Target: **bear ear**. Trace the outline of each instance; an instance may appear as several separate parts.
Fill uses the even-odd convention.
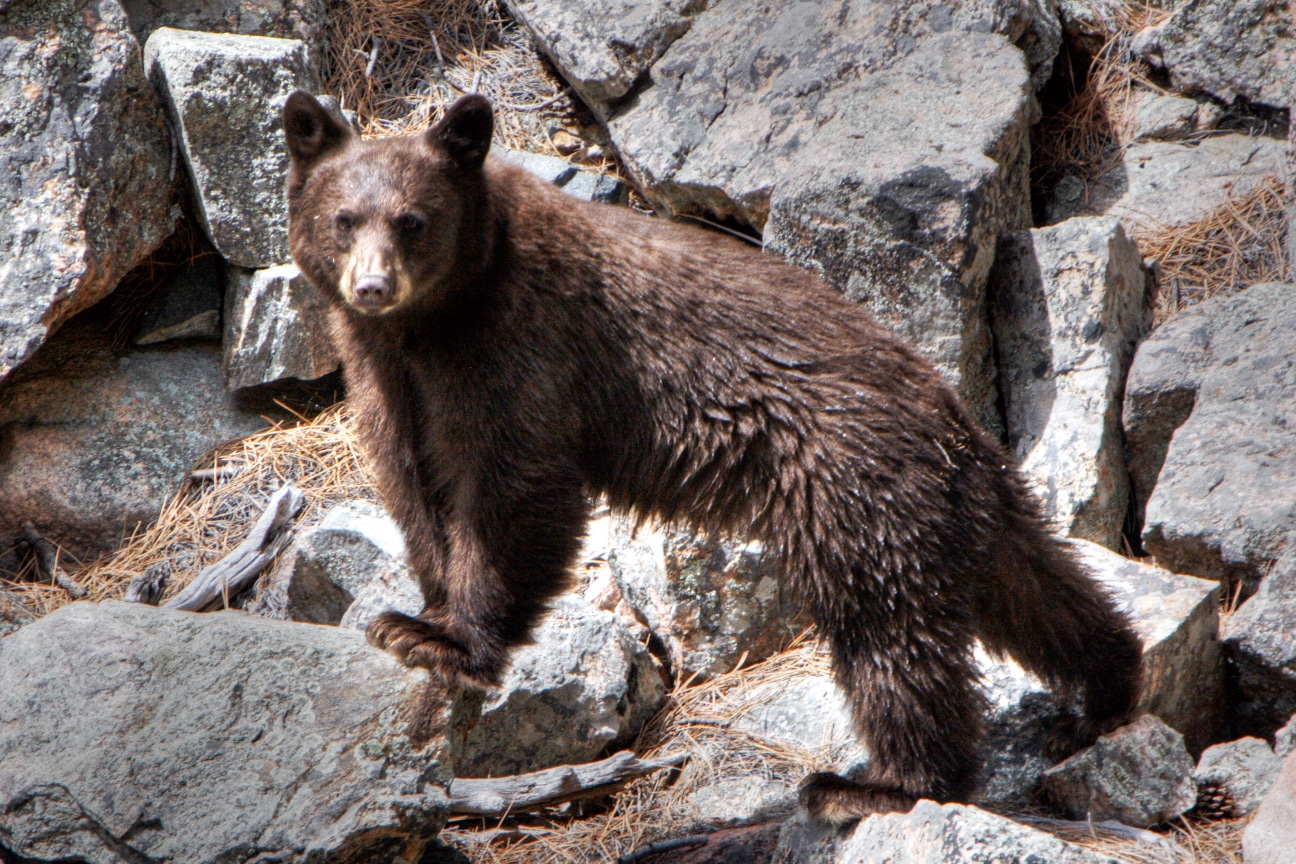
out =
[[[426,133],[428,143],[433,147],[444,151],[456,166],[462,169],[474,169],[480,167],[490,147],[493,128],[493,112],[490,102],[481,94],[469,94],[462,97],[451,106],[443,118]]]
[[[307,92],[298,89],[288,97],[283,110],[283,125],[288,150],[295,167],[308,168],[324,156],[347,145],[354,135],[350,127],[337,118],[322,104]]]

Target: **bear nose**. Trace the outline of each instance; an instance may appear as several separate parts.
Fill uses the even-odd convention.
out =
[[[390,279],[384,274],[376,273],[363,274],[354,286],[354,293],[358,304],[364,306],[381,306],[387,303],[391,295]]]

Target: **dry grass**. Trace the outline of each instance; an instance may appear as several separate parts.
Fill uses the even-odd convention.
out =
[[[366,136],[418,132],[437,122],[444,110],[465,92],[481,92],[496,105],[496,140],[510,147],[551,155],[563,155],[607,173],[619,173],[600,129],[548,63],[537,53],[526,30],[509,17],[497,0],[341,0],[331,18],[330,47],[325,84],[327,91],[338,96],[344,107],[356,111]],[[555,144],[554,136],[562,130],[580,140],[582,146],[575,150]]]
[[[1155,318],[1159,323],[1184,308],[1217,295],[1234,293],[1255,284],[1289,279],[1292,273],[1284,250],[1288,229],[1284,186],[1279,178],[1269,178],[1246,196],[1236,197],[1203,219],[1187,225],[1135,230],[1142,255],[1160,262],[1162,281]]]
[[[179,592],[202,568],[218,560],[239,543],[259,515],[271,493],[287,482],[293,482],[305,493],[306,505],[296,524],[305,527],[318,520],[331,503],[354,498],[377,500],[347,425],[345,407],[337,406],[312,419],[290,427],[279,426],[215,448],[197,468],[238,467],[238,474],[215,483],[186,480],[152,526],[134,535],[115,554],[73,572],[73,576],[90,590],[90,600],[120,599],[130,581],[154,565],[166,566],[170,579],[163,600]],[[5,582],[4,587],[21,595],[37,615],[44,615],[71,601],[65,592],[52,586],[30,582]]]

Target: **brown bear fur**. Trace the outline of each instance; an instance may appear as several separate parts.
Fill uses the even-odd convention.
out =
[[[971,649],[978,635],[992,652],[1006,653],[1055,687],[1082,689],[1084,713],[1076,734],[1088,738],[1125,718],[1138,696],[1141,647],[1128,622],[1047,525],[1000,445],[981,430],[928,362],[815,276],[716,233],[574,200],[523,171],[486,158],[492,129],[491,107],[481,96],[463,97],[437,126],[421,136],[362,141],[311,97],[298,92],[286,103],[285,124],[292,163],[288,188],[292,253],[309,281],[327,297],[357,429],[385,502],[402,529],[428,606],[417,618],[387,612],[369,628],[370,640],[405,660],[484,685],[498,684],[514,647],[524,642],[568,578],[587,519],[587,494],[602,492],[617,509],[761,539],[781,563],[788,588],[807,599],[873,760],[861,784],[824,774],[811,779],[802,796],[816,813],[835,820],[908,806],[918,797],[964,801],[974,789],[984,716]]]

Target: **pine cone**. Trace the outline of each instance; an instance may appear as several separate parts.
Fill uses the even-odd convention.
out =
[[[1234,810],[1234,799],[1226,786],[1221,783],[1208,782],[1198,784],[1198,795],[1197,802],[1193,811],[1194,815],[1207,820],[1216,820],[1232,818]]]

